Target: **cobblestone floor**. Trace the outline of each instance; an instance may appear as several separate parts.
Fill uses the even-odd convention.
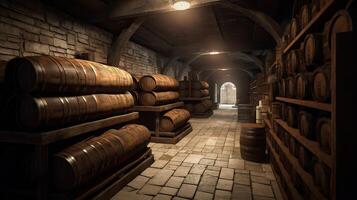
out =
[[[215,111],[214,115],[208,119],[192,119],[190,120],[193,127],[193,131],[178,143],[174,145],[166,144],[150,143],[155,158],[155,162],[113,197],[113,200],[133,200],[137,199],[144,200],[174,200],[189,199],[208,200],[212,199],[223,200],[227,199],[250,200],[263,200],[282,199],[280,192],[273,173],[270,164],[261,164],[242,160],[240,155],[239,142],[240,127],[237,121],[236,109],[220,109]]]

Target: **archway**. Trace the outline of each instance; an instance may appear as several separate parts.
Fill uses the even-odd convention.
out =
[[[233,105],[236,103],[237,95],[236,97],[237,91],[236,86],[231,82],[225,82],[220,88],[220,104],[228,104]]]

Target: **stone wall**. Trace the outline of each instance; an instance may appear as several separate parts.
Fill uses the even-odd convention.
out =
[[[17,56],[49,55],[74,58],[76,54],[85,53],[91,53],[94,61],[106,64],[108,52],[113,39],[113,34],[91,25],[85,23],[54,8],[39,4],[34,5],[34,2],[21,1],[24,3],[17,3],[20,1],[2,0],[0,3],[0,60],[9,60]],[[129,42],[120,60],[120,67],[128,71],[133,74],[141,76],[147,74],[160,73],[160,68],[156,62],[161,61],[159,54],[140,45]]]

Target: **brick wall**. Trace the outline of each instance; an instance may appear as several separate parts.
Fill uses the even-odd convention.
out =
[[[87,24],[64,13],[54,8],[41,5],[33,5],[29,2],[27,6],[10,0],[2,0],[0,3],[0,60],[9,60],[17,56],[48,55],[58,56],[72,58],[77,54],[87,52],[93,53],[95,62],[107,63],[107,57],[109,49],[114,36],[110,33],[94,26]],[[156,73],[160,71],[157,63],[159,56],[153,51],[135,43],[129,42],[123,55],[120,60],[120,66],[130,72],[136,75],[142,75]]]

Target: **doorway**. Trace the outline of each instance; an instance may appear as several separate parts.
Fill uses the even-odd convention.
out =
[[[226,82],[221,86],[220,91],[220,104],[224,104],[233,105],[236,103],[237,96],[236,98],[236,90],[237,90],[235,85],[231,82]]]

